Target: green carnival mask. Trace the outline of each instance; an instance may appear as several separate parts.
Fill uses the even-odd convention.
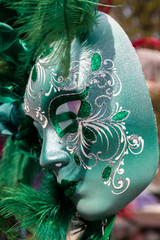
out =
[[[61,72],[57,65],[50,66],[48,63],[54,52],[52,48],[42,55],[37,61],[31,72],[25,95],[25,112],[33,118],[43,140],[42,150],[40,160],[40,164],[54,172],[66,195],[72,200],[81,216],[88,220],[102,219],[112,215],[119,211],[147,187],[153,178],[158,165],[158,143],[155,119],[148,91],[137,56],[128,38],[119,25],[110,17],[102,13],[98,20],[98,26],[94,26],[91,34],[87,36],[84,41],[74,40],[71,49],[71,60],[69,74],[67,78],[63,79]]]

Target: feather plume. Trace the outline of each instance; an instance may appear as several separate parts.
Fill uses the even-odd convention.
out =
[[[0,164],[0,190],[4,187],[12,187],[16,186],[20,182],[31,185],[33,183],[35,174],[39,172],[40,171],[40,167],[39,165],[34,159],[27,156],[23,154],[20,150],[19,145],[19,141],[13,141],[12,137],[8,137],[3,152],[2,158]]]
[[[20,238],[21,237],[19,233],[17,233],[15,229],[11,228],[15,223],[13,218],[9,218],[7,219],[4,217],[0,215],[0,239],[4,239],[4,236],[6,236],[8,240],[16,240]]]
[[[1,190],[0,195],[1,200],[0,205],[0,216],[1,220],[5,220],[7,222],[10,217],[14,216],[18,222],[17,229],[11,228],[10,230],[11,225],[2,225],[2,230],[5,235],[9,233],[7,230],[9,230],[12,237],[16,236],[16,232],[21,229],[26,229],[32,232],[35,240],[48,240],[52,239],[59,240],[65,240],[69,228],[75,232],[73,233],[79,232],[80,236],[79,240],[99,240],[101,236],[101,221],[93,222],[84,221],[76,214],[74,205],[70,201],[64,194],[60,187],[57,184],[55,177],[49,173],[44,175],[40,186],[37,190],[29,186],[33,182],[35,174],[35,168],[38,168],[37,172],[43,172],[37,167],[38,163],[34,162],[33,158],[30,158],[24,155],[19,152],[18,141],[14,141],[10,138],[8,138],[4,151],[1,164],[0,183]]]
[[[6,190],[7,197],[2,200],[3,209],[0,214],[7,213],[7,217],[11,215],[14,215],[20,223],[22,228],[26,228],[35,233],[34,235],[34,239],[45,240],[55,239],[56,240],[65,240],[68,226],[70,221],[73,214],[74,209],[73,205],[70,200],[65,197],[61,189],[59,189],[55,179],[52,177],[48,177],[51,179],[46,180],[43,184],[43,186],[40,191],[36,191],[36,190],[26,185],[21,184],[19,188],[14,188]]]
[[[16,225],[16,229],[26,229],[32,232],[34,240],[49,240],[53,239],[58,240],[66,240],[66,236],[71,230],[72,234],[78,234],[78,240],[97,240],[101,239],[102,235],[102,221],[84,221],[76,212],[76,210],[73,204],[69,199],[65,197],[64,193],[58,185],[55,178],[52,174],[48,173],[43,176],[43,181],[38,189],[33,189],[32,187],[22,184],[15,188],[8,188],[4,190],[5,194],[2,194],[6,197],[2,197],[0,214],[7,218],[11,216],[15,216],[19,223],[19,225]]]
[[[15,1],[7,0],[10,6],[18,11],[20,16],[18,23],[20,26],[19,33],[25,35],[25,40],[29,41],[30,45],[35,53],[34,60],[46,49],[47,49],[52,45],[54,52],[52,60],[50,64],[58,64],[59,69],[63,69],[64,76],[67,76],[70,64],[70,51],[71,43],[75,37],[82,39],[86,34],[92,30],[93,23],[96,23],[96,17],[95,8],[98,0],[40,0],[42,1],[34,0],[31,2],[27,0],[23,0]]]

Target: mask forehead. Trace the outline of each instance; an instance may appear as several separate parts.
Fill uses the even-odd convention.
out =
[[[99,19],[99,23],[98,27],[94,26],[93,32],[82,42],[76,39],[72,44],[71,53],[71,60],[69,74],[64,80],[57,65],[47,66],[46,62],[49,56],[38,59],[36,65],[32,70],[26,91],[25,100],[25,112],[39,122],[43,129],[47,129],[49,124],[61,140],[65,142],[66,150],[71,157],[72,161],[77,168],[74,175],[80,178],[85,175],[86,183],[82,188],[82,191],[86,192],[87,187],[91,189],[91,183],[90,179],[101,183],[99,186],[101,190],[105,191],[104,196],[108,198],[108,205],[115,201],[118,201],[118,196],[123,201],[117,202],[117,209],[120,209],[130,201],[144,189],[149,183],[154,175],[157,166],[158,156],[158,150],[155,120],[149,95],[137,57],[127,37],[119,26],[109,17],[102,15]],[[66,102],[71,102],[81,100],[81,106],[78,113],[73,119],[72,125],[63,131],[60,126],[56,116],[56,109]],[[146,173],[151,165],[153,167],[146,177]],[[69,178],[69,173],[66,166],[66,173],[63,174]],[[157,160],[153,164],[153,159]],[[91,194],[95,194],[94,189]],[[153,145],[155,149],[153,152]]]

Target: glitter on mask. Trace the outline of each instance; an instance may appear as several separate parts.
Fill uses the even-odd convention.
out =
[[[130,112],[128,111],[122,111],[117,113],[113,116],[112,120],[116,121],[120,121],[125,120],[128,116]]]
[[[48,97],[52,95],[55,96],[51,101],[48,107],[48,115],[49,120],[62,142],[66,143],[66,148],[70,153],[74,162],[77,167],[83,166],[84,169],[89,170],[95,167],[99,161],[107,162],[101,173],[101,179],[105,185],[112,186],[113,188],[112,193],[117,195],[126,192],[130,185],[130,180],[128,177],[124,178],[123,174],[125,169],[121,166],[125,164],[125,159],[122,157],[130,153],[135,154],[140,154],[144,148],[144,141],[143,137],[136,134],[131,135],[125,125],[127,120],[131,114],[130,110],[126,110],[118,103],[119,98],[113,99],[122,93],[122,83],[117,73],[115,63],[110,59],[104,59],[98,48],[88,59],[88,63],[91,67],[85,67],[81,61],[71,61],[69,76],[64,80],[63,76],[58,76],[55,69],[45,68],[42,61],[39,58],[36,64],[37,68],[33,68],[34,72],[31,73],[25,97],[25,110],[26,114],[31,116],[33,109],[29,108],[30,99],[35,97],[34,87],[37,86],[43,82],[45,89],[42,89],[43,94],[39,91],[35,93],[39,96],[39,101],[42,101],[41,97],[44,96]],[[79,100],[79,104],[76,113],[69,107],[67,111],[58,112],[57,109],[65,103],[72,103]],[[104,97],[109,102],[110,100],[109,108],[103,105],[103,101]],[[39,118],[47,122],[43,115],[36,111],[36,115],[38,113]],[[100,158],[108,151],[109,155],[107,159]],[[113,141],[116,143],[115,150],[112,151],[112,146],[110,146]],[[115,181],[120,175],[121,181],[117,182]],[[36,84],[32,83],[31,79],[36,80]],[[51,56],[53,52],[49,52],[47,54]],[[63,123],[67,120],[69,125]],[[45,85],[45,80],[50,81]],[[108,115],[108,110],[113,113]],[[48,78],[48,74],[50,74],[50,78]],[[62,130],[61,126],[65,127]],[[44,61],[47,60],[48,55]],[[115,175],[118,175],[116,179]]]
[[[104,180],[108,180],[110,176],[111,172],[112,169],[110,165],[109,165],[103,170],[102,175],[102,179]]]
[[[75,153],[73,158],[77,166],[80,166],[80,161],[79,156]]]
[[[93,133],[94,132],[89,129],[84,127],[83,128],[83,134],[85,137],[87,139],[91,141],[95,141],[96,139],[95,134]]]
[[[80,109],[78,113],[77,117],[84,118],[86,118],[90,116],[91,112],[91,107],[89,103],[89,101],[88,103],[85,99],[81,101],[81,104]]]
[[[100,69],[101,65],[101,57],[99,53],[95,53],[92,58],[91,63],[91,65],[92,71],[96,71]]]

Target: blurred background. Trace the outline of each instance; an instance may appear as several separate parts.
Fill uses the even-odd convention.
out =
[[[157,119],[159,139],[160,139],[160,0],[111,0],[105,1],[102,0],[101,3],[106,3],[116,5],[122,5],[121,7],[111,8],[107,8],[101,7],[100,10],[107,12],[120,24],[127,34],[136,50],[141,63],[143,72],[149,89],[155,114]],[[148,188],[124,209],[118,214],[114,227],[112,239],[115,240],[160,240],[160,173],[158,170],[155,178]]]

